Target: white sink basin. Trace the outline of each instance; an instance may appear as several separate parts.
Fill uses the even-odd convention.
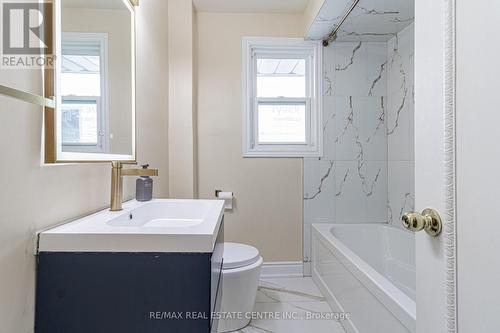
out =
[[[60,226],[39,233],[38,252],[212,252],[214,247],[223,214],[223,200],[193,200],[159,199],[144,203],[133,200],[124,204],[122,212],[114,212],[105,210]]]
[[[106,223],[110,226],[137,228],[135,227],[147,228],[151,227],[156,228],[170,228],[174,227],[181,228],[190,227],[202,224],[212,208],[213,202],[189,200],[190,201],[157,201],[149,202],[128,212],[128,214],[122,214]]]

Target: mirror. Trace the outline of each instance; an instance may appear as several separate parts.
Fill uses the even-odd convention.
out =
[[[55,33],[56,65],[55,85],[56,105],[54,123],[55,162],[112,161],[110,160],[135,161],[135,26],[134,9],[129,0],[58,0],[56,4],[56,29]]]

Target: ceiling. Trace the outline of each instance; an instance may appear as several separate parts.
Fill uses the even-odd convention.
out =
[[[196,11],[201,12],[237,13],[303,13],[309,0],[193,0]]]
[[[349,15],[338,31],[336,41],[387,41],[414,21],[414,0],[360,0],[357,6]],[[326,0],[317,17],[312,25],[308,34],[308,38],[313,39],[322,39],[329,35],[338,24],[340,20],[350,6],[353,0]]]

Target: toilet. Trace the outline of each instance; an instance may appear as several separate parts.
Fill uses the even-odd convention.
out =
[[[222,274],[222,293],[221,313],[231,313],[231,316],[227,316],[219,320],[218,332],[229,332],[241,329],[249,324],[250,320],[250,314],[253,310],[258,286],[263,259],[256,248],[245,244],[226,242],[224,244],[224,250]],[[236,314],[242,314],[238,317]]]

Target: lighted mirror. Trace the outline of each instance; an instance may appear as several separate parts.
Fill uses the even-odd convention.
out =
[[[129,0],[57,0],[56,5],[56,26],[55,39],[56,59],[55,83],[56,105],[54,121],[54,148],[55,162],[94,161],[109,161],[114,160],[135,161],[135,38],[134,9]]]

